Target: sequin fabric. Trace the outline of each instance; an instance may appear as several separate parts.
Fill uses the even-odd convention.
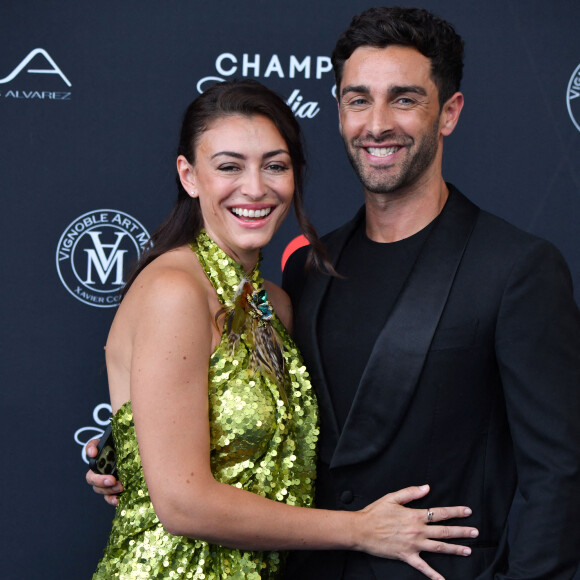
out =
[[[250,368],[247,338],[243,335],[232,354],[226,332],[210,359],[208,387],[210,414],[211,469],[216,480],[288,504],[310,507],[313,503],[318,422],[317,405],[308,374],[297,347],[275,315],[271,321],[284,343],[284,365],[287,376],[287,397],[268,375]],[[183,579],[216,580],[225,578],[239,580],[276,579],[281,577],[285,554],[280,552],[253,552],[233,549],[167,533],[155,515],[144,478],[138,450],[130,401],[117,411],[112,420],[113,434],[117,451],[119,476],[126,490],[120,496],[107,547],[93,579]],[[244,273],[240,265],[227,256],[203,231],[192,246],[225,308],[231,307],[235,292]],[[259,290],[263,282],[257,266],[250,276],[252,285]]]

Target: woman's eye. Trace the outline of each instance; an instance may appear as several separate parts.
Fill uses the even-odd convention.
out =
[[[239,169],[237,166],[233,165],[222,165],[218,167],[219,172],[220,171],[227,172],[234,172],[238,170]]]
[[[267,166],[268,170],[276,172],[279,172],[288,171],[288,166],[277,163],[272,163]]]

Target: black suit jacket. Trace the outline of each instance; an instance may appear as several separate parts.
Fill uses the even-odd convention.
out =
[[[338,428],[332,405],[333,385],[326,384],[317,341],[317,317],[331,277],[304,269],[306,247],[293,254],[286,267],[283,286],[292,298],[295,316],[295,338],[305,357],[321,406],[321,437],[316,501],[319,508],[355,510],[363,507],[387,493],[409,485],[431,484],[431,493],[413,507],[469,505],[474,513],[466,522],[480,529],[479,538],[460,542],[472,546],[472,556],[462,557],[423,553],[423,557],[448,580],[490,579],[561,580],[573,578],[580,555],[580,314],[573,297],[570,273],[560,253],[551,245],[477,208],[451,185],[450,196],[372,352],[342,432]],[[346,565],[352,578],[420,579],[425,577],[404,563],[348,552],[301,552],[290,556],[288,578],[340,578]],[[363,214],[363,209],[354,220],[322,239],[334,263]],[[508,548],[507,518],[518,486],[523,499]],[[365,331],[363,319],[352,336]]]

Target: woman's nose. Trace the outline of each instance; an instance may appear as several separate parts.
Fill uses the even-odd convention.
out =
[[[246,174],[241,190],[243,194],[254,199],[259,199],[265,196],[267,192],[267,188],[263,174],[260,170],[249,170]]]

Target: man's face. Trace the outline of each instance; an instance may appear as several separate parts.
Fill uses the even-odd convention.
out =
[[[340,129],[349,159],[366,191],[373,193],[391,193],[419,183],[431,175],[440,171],[442,140],[440,129],[440,111],[437,88],[430,76],[430,60],[413,48],[400,46],[390,46],[386,48],[363,47],[357,48],[345,63],[339,96],[339,111]]]

